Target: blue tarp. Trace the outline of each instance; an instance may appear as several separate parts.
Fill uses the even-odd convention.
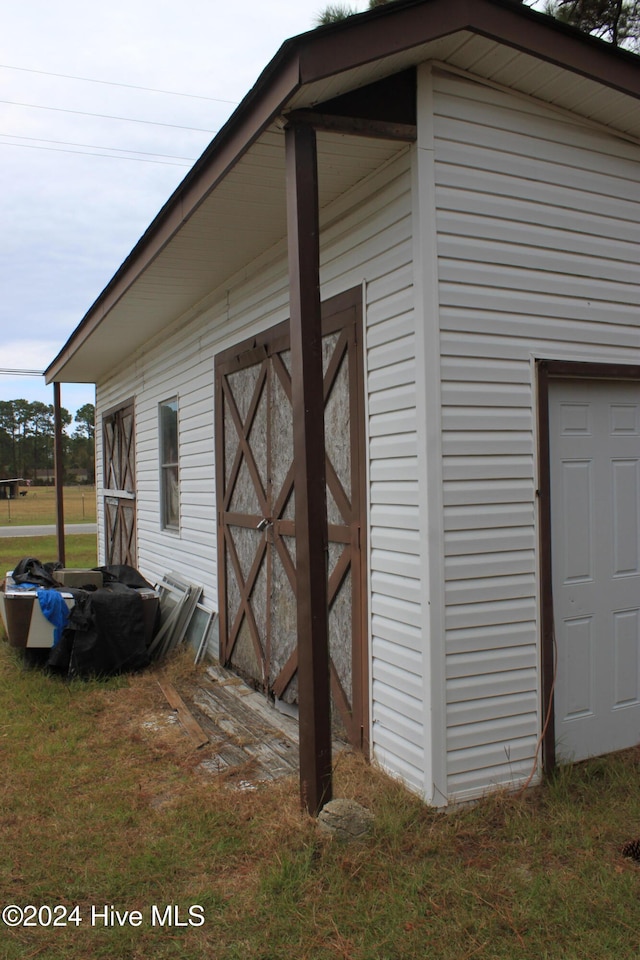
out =
[[[69,616],[69,611],[66,602],[60,593],[56,590],[38,589],[37,594],[41,609],[43,614],[48,621],[54,625],[54,639],[53,646],[57,645],[67,624]]]

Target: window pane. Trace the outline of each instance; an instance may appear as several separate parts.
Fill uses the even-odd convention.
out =
[[[163,482],[163,522],[164,526],[175,527],[179,527],[179,501],[178,470],[177,466],[163,468],[162,474]]]
[[[173,398],[160,404],[160,452],[162,527],[179,528],[180,513],[179,492],[178,445],[178,398]]]
[[[172,464],[177,464],[178,460],[178,404],[177,399],[175,399],[161,403],[161,457],[163,465]]]

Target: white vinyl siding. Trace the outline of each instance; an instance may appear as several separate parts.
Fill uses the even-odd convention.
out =
[[[372,748],[379,762],[420,791],[424,789],[424,761],[422,631],[424,592],[420,577],[420,554],[415,381],[415,324],[412,287],[411,150],[402,147],[397,157],[321,212],[321,279],[323,300],[354,286],[363,286],[365,326],[365,362],[367,429],[369,441],[369,539]],[[204,603],[217,608],[214,436],[214,361],[216,353],[288,317],[287,251],[282,243],[230,281],[227,290],[215,293],[196,318],[180,325],[98,389],[98,408],[107,409],[123,396],[136,395],[138,494],[138,558],[142,573],[156,581],[167,569],[181,570],[205,586]],[[174,392],[180,397],[180,461],[181,523],[179,536],[159,529],[157,404]]]
[[[535,357],[637,363],[640,358],[640,289],[636,267],[640,258],[640,148],[536,103],[462,77],[434,71],[438,266],[440,311],[445,548],[449,795],[476,796],[494,784],[516,782],[530,774],[540,728],[537,557]]]
[[[199,338],[194,331],[191,335],[175,334],[164,341],[164,346],[149,350],[142,359],[104,384],[97,385],[98,409],[108,409],[127,394],[136,397],[136,462],[138,565],[144,576],[155,583],[166,572],[179,569],[205,587],[205,602],[213,608],[216,594],[215,545],[215,503],[212,499],[213,453],[213,401],[211,379],[212,351],[201,353]],[[161,528],[161,503],[158,476],[159,439],[158,428],[158,407],[167,397],[180,392],[180,496],[181,518],[179,531]],[[99,496],[99,543],[103,545],[103,519]],[[100,436],[97,446],[98,463],[102,455]]]
[[[432,126],[418,148],[407,148],[321,211],[321,283],[323,300],[361,284],[365,317],[365,393],[368,458],[368,543],[372,749],[375,757],[388,770],[436,802],[477,796],[495,785],[520,783],[530,775],[541,726],[537,500],[536,358],[640,363],[640,171],[640,147],[534,101],[434,66],[418,116]],[[136,400],[139,566],[151,580],[172,568],[189,573],[205,586],[205,604],[217,607],[214,433],[214,361],[217,353],[288,317],[286,245],[281,242],[232,278],[97,389],[98,415],[132,395]],[[174,394],[180,397],[181,524],[179,533],[159,529],[157,404]],[[446,693],[446,735],[438,707],[437,686]]]

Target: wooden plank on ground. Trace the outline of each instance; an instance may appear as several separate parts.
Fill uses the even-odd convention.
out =
[[[178,693],[174,686],[169,681],[157,681],[165,697],[172,708],[176,711],[179,720],[188,735],[197,747],[201,747],[209,742],[209,738],[202,728],[198,723]]]

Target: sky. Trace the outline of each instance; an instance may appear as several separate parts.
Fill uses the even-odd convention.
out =
[[[104,5],[80,0],[23,0],[3,6],[0,35],[0,352],[0,370],[42,371],[49,365],[155,216],[286,38],[312,29],[327,0],[245,0],[240,6],[220,0],[113,0]],[[53,403],[53,388],[40,376],[11,376],[1,373],[0,400],[22,399]],[[61,404],[73,413],[95,397],[92,385],[61,385]],[[367,0],[351,0],[350,6],[362,12]]]

